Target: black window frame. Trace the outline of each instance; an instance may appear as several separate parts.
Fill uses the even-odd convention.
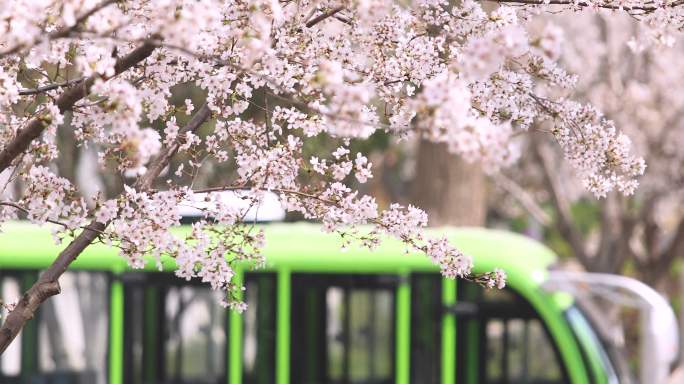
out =
[[[385,290],[391,292],[392,297],[391,314],[391,324],[390,353],[391,359],[390,376],[384,380],[351,381],[347,375],[340,380],[331,379],[328,375],[327,337],[318,337],[319,342],[320,359],[326,364],[319,368],[318,377],[328,384],[388,384],[396,382],[396,323],[397,289],[401,281],[401,276],[389,273],[367,273],[293,272],[291,278],[292,295],[291,300],[293,307],[291,311],[290,348],[291,366],[290,383],[314,384],[302,380],[296,376],[300,367],[306,367],[307,362],[298,351],[298,338],[302,314],[294,308],[295,303],[301,304],[303,300],[298,300],[302,294],[301,287],[320,287],[323,293],[328,287],[342,288],[345,292],[349,289],[370,289]],[[326,317],[326,311],[325,307],[318,314]],[[343,369],[344,374],[348,375],[348,369]],[[344,344],[348,345],[349,341],[345,339]],[[349,299],[349,295],[345,294],[345,299]],[[349,357],[345,357],[344,361],[349,361]],[[323,305],[325,305],[325,297],[323,297]],[[326,324],[322,320],[320,324]],[[344,351],[348,353],[348,347]]]
[[[551,333],[546,323],[530,301],[514,288],[510,286],[504,288],[506,294],[511,294],[513,301],[497,300],[487,300],[483,298],[483,291],[490,288],[477,287],[477,283],[457,280],[457,303],[470,303],[475,304],[475,312],[460,316],[456,314],[457,346],[456,363],[458,367],[465,367],[466,344],[458,341],[464,339],[464,335],[468,321],[475,320],[478,325],[478,370],[477,374],[478,382],[490,384],[509,384],[507,350],[509,346],[507,339],[508,327],[506,323],[511,320],[537,320],[554,352],[554,356],[560,370],[560,383],[570,383],[568,370],[556,340]],[[501,381],[489,381],[486,373],[487,349],[487,323],[488,319],[500,320],[504,322],[504,342],[501,363],[501,371],[503,376]],[[457,369],[458,382],[465,382],[465,369]],[[469,297],[473,293],[468,286],[476,287],[475,297]]]
[[[410,338],[411,342],[410,359],[410,378],[412,383],[419,383],[432,384],[441,382],[442,364],[442,320],[444,313],[442,294],[442,289],[443,279],[442,275],[436,272],[415,272],[410,274],[411,300],[411,313],[410,321],[411,327]],[[416,348],[415,340],[418,340],[419,326],[416,326],[416,320],[419,316],[422,317],[426,314],[419,310],[419,303],[426,303],[419,297],[417,288],[419,279],[432,280],[430,284],[434,284],[432,293],[436,299],[436,304],[432,310],[431,318],[435,320],[432,324],[422,326],[421,332],[426,332],[431,331],[435,341],[434,350],[429,352],[431,356],[425,357],[426,351]],[[432,369],[437,372],[430,372],[426,375],[424,367],[417,365],[422,363],[426,360],[430,360],[433,356]]]
[[[257,326],[257,343],[268,342],[270,351],[270,356],[267,364],[260,360],[256,369],[258,373],[256,377],[250,376],[245,369],[244,355],[240,357],[242,368],[242,384],[264,384],[276,382],[276,363],[277,319],[278,302],[277,293],[277,272],[246,272],[244,275],[244,285],[259,279],[267,279],[271,280],[272,298],[270,302],[269,309],[273,314],[273,318],[261,317],[260,311],[264,308],[259,302],[257,305],[257,312],[256,316]],[[260,340],[261,335],[259,333],[264,330],[260,327],[269,321],[270,334],[266,340]],[[246,319],[243,313],[240,317],[239,321],[243,322],[242,334],[242,338],[241,342],[243,346],[246,335],[244,325]],[[263,363],[271,368],[264,372],[259,370]],[[257,287],[258,295],[262,294],[261,287]]]
[[[151,356],[143,344],[142,368],[150,364],[155,366],[154,384],[223,384],[227,382],[229,374],[228,357],[230,342],[230,317],[227,309],[223,325],[225,340],[223,355],[226,362],[223,366],[223,372],[217,377],[216,381],[177,379],[166,377],[165,354],[164,344],[166,341],[167,325],[164,319],[164,305],[163,300],[169,288],[193,287],[208,288],[206,284],[197,279],[186,280],[177,278],[173,273],[163,272],[134,271],[121,274],[119,278],[124,288],[124,346],[123,377],[125,383],[133,383],[133,339],[132,326],[134,321],[132,308],[135,304],[130,300],[133,289],[142,289],[144,309],[148,308],[145,297],[147,289],[152,288],[156,289],[156,306],[151,312],[156,312],[156,328],[157,336],[155,340],[154,357]],[[143,372],[141,379],[144,384],[148,383]],[[143,323],[145,323],[145,316],[143,312]]]

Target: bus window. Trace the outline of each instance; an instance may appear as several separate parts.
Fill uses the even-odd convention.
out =
[[[411,378],[411,383],[420,384],[440,383],[441,357],[441,334],[442,298],[441,274],[433,273],[416,273],[411,276],[411,366],[410,370]]]
[[[109,311],[109,276],[101,272],[67,271],[59,280],[61,292],[41,305],[36,317],[38,330],[37,349],[35,343],[32,349],[38,351],[38,371],[30,382],[60,382],[105,384],[107,380],[107,359]]]
[[[164,305],[165,313],[164,322],[167,326],[165,332],[166,337],[163,343],[165,363],[165,376],[175,383],[186,382],[216,382],[224,376],[225,358],[225,310],[217,305],[218,299],[210,289],[205,287],[179,286],[165,289]]]
[[[500,319],[491,319],[486,322],[486,364],[485,374],[489,383],[563,383],[562,374],[552,346],[539,320],[535,319],[513,319],[504,320]]]
[[[559,354],[542,321],[534,309],[526,300],[509,288],[502,290],[489,290],[467,282],[459,281],[459,303],[473,303],[477,309],[471,314],[457,315],[457,356],[461,382],[469,383],[510,384],[522,383],[557,384],[568,382]]]
[[[176,384],[195,383],[207,384],[222,383],[226,381],[226,350],[227,346],[226,325],[226,310],[220,306],[215,293],[207,286],[195,284],[184,284],[173,276],[151,273],[129,273],[125,278],[125,318],[124,343],[125,351],[124,374],[125,382],[135,384],[158,383],[172,383]]]
[[[276,332],[275,328],[276,310],[276,275],[272,273],[246,273],[245,278],[245,301],[248,307],[241,317],[243,324],[243,384],[270,384],[275,382],[275,348]]]
[[[291,382],[307,384],[320,383],[392,383],[394,374],[394,300],[396,280],[386,276],[363,276],[294,274],[292,281],[293,292],[292,309],[292,342],[291,346],[292,370]]]
[[[34,321],[28,322],[22,331],[0,359],[0,383],[84,383],[107,384],[107,367],[109,307],[109,277],[107,273],[78,271],[68,271],[59,279],[61,292],[43,303],[37,312]],[[19,299],[22,293],[36,281],[39,275],[37,271],[16,271],[12,273],[4,272],[0,278],[0,285],[3,301],[11,303]]]
[[[107,384],[107,360],[109,309],[109,277],[107,273],[77,271],[68,271],[60,279],[61,293],[51,298],[41,305],[33,321],[29,321],[5,353],[0,358],[0,383],[84,383]],[[4,271],[0,276],[0,286],[3,302],[14,303],[39,277],[38,271]]]

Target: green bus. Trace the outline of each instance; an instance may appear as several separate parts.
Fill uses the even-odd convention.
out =
[[[130,270],[115,249],[100,245],[89,246],[61,279],[62,293],[48,300],[0,359],[0,383],[61,384],[158,384],[273,383],[282,384],[349,383],[383,384],[460,383],[626,383],[619,372],[617,359],[571,293],[545,287],[548,282],[572,282],[553,271],[557,258],[548,248],[521,235],[486,229],[440,229],[462,250],[473,257],[476,273],[501,268],[508,274],[508,285],[504,290],[486,289],[466,281],[441,279],[437,268],[423,255],[405,254],[403,245],[389,240],[372,252],[362,249],[340,250],[340,240],[313,224],[265,224],[267,266],[260,270],[240,269],[236,277],[245,283],[244,299],[249,307],[242,315],[220,308],[214,292],[198,282],[181,280],[173,275],[173,261],[165,260],[161,273],[151,261],[145,270]],[[55,245],[48,230],[24,222],[6,223],[0,236],[0,286],[4,301],[16,299],[50,263],[62,247]],[[662,343],[672,343],[671,309],[666,305],[656,340],[649,353],[657,353],[661,371],[675,358],[672,350],[663,351]]]

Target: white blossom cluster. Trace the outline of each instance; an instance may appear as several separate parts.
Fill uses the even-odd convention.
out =
[[[420,0],[407,7],[385,0],[340,1],[210,0],[11,0],[0,2],[0,165],[5,154],[11,159],[2,169],[28,186],[16,204],[35,222],[58,221],[73,231],[92,218],[106,225],[98,239],[118,247],[133,267],[142,267],[145,254],[175,258],[180,278],[200,278],[227,294],[226,304],[242,309],[232,277],[234,263],[240,259],[262,264],[263,235],[239,220],[245,213],[220,203],[211,192],[238,189],[251,204],[258,204],[263,190],[279,193],[286,208],[322,222],[326,231],[341,233],[346,242],[356,239],[372,249],[386,234],[402,240],[409,249],[425,253],[449,277],[473,278],[487,286],[502,286],[505,276],[500,270],[476,277],[471,275],[472,261],[443,239],[427,239],[421,233],[428,219],[419,208],[394,205],[382,212],[373,198],[351,188],[352,179],[362,183],[373,177],[367,156],[350,152],[351,139],[365,139],[379,129],[402,137],[417,135],[447,144],[451,151],[492,170],[512,164],[518,155],[514,138],[540,120],[548,121],[566,159],[582,176],[588,189],[600,197],[614,188],[631,194],[645,165],[632,154],[628,140],[592,106],[577,104],[568,98],[578,80],[557,64],[564,35],[552,25],[536,33],[525,28],[537,7],[500,7],[487,13],[478,2],[466,0],[455,6],[444,0]],[[100,165],[121,174],[122,193],[114,200],[84,199],[67,180],[56,176],[49,167],[59,155],[56,145],[58,129],[73,130],[79,146],[92,147],[99,153]],[[207,192],[206,220],[194,225],[191,236],[175,236],[170,229],[180,225],[177,206],[199,192]],[[235,175],[200,190],[193,182],[206,166],[234,166]],[[323,134],[341,143],[330,155],[304,159],[303,147]],[[172,99],[173,88],[181,85],[199,88],[207,105],[201,107],[186,99],[178,107]],[[667,17],[675,27],[678,20],[666,1],[644,16],[647,26]],[[157,183],[127,182],[126,177],[165,179]],[[179,109],[190,116],[187,125],[177,122]],[[631,12],[637,3],[632,1],[618,4]],[[585,7],[578,3],[570,2],[566,7]],[[599,8],[617,3],[596,3]],[[370,223],[370,231],[359,227]]]
[[[240,290],[231,280],[234,274],[231,264],[236,261],[249,260],[264,263],[259,253],[264,244],[263,230],[246,229],[237,224],[246,211],[222,203],[216,194],[208,194],[202,208],[207,218],[211,215],[212,221],[204,220],[194,223],[190,234],[182,236],[173,233],[170,229],[180,225],[179,205],[183,203],[193,202],[191,191],[179,189],[150,194],[136,191],[127,186],[125,192],[118,200],[109,200],[101,204],[95,213],[96,220],[110,223],[102,235],[103,240],[108,244],[120,248],[120,254],[127,259],[130,265],[135,268],[144,268],[146,261],[143,256],[150,255],[155,257],[160,269],[162,265],[162,256],[170,256],[176,261],[176,276],[187,280],[198,278],[210,285],[212,289],[225,291],[229,294],[222,303],[238,310],[244,309],[244,305],[233,295]]]
[[[26,183],[26,190],[22,199],[17,203],[26,210],[28,220],[38,223],[43,223],[47,221],[59,221],[68,229],[75,229],[84,224],[87,208],[84,199],[78,195],[76,190],[67,179],[57,176],[44,166],[37,165],[32,167],[24,179]]]
[[[604,14],[599,17],[584,15],[580,17],[556,17],[554,21],[575,38],[567,40],[566,51],[561,58],[567,68],[581,75],[576,91],[582,98],[601,110],[628,137],[622,137],[617,132],[612,140],[613,145],[625,148],[629,139],[632,149],[645,159],[648,167],[633,198],[652,222],[664,227],[671,226],[672,215],[679,215],[684,194],[684,181],[681,169],[684,162],[684,126],[681,112],[684,108],[684,100],[680,96],[679,88],[684,81],[684,74],[674,69],[673,64],[684,59],[681,48],[682,38],[677,36],[675,47],[647,45],[642,38],[652,32],[640,25],[632,18]],[[634,45],[636,41],[641,41],[639,47]]]

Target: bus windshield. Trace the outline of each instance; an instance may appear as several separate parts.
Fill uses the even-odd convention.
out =
[[[607,352],[602,342],[589,321],[578,307],[573,305],[566,311],[565,315],[581,347],[585,362],[594,374],[595,376],[603,372],[606,376],[604,381],[609,384],[617,384],[620,382]],[[594,382],[601,382],[598,377],[594,377]]]
[[[578,303],[591,322],[584,318],[584,322],[596,331],[608,351],[622,382],[632,382],[630,376],[639,378],[640,383],[663,382],[669,376],[671,365],[677,356],[679,335],[676,318],[668,302],[657,292],[643,283],[629,277],[607,274],[560,271],[551,271],[543,287],[552,291],[562,291],[572,294],[575,303]],[[581,321],[569,319],[575,328]],[[577,335],[580,339],[587,336]]]

